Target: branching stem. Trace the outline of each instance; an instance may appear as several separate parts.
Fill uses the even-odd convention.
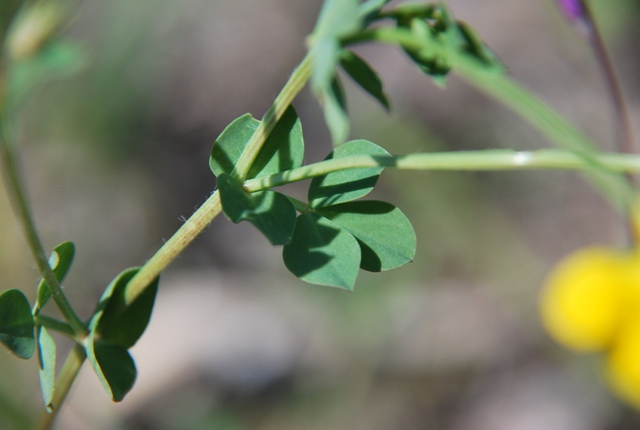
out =
[[[341,170],[362,168],[383,167],[405,170],[489,171],[546,169],[551,170],[565,170],[596,171],[604,167],[613,172],[640,172],[640,156],[614,153],[603,153],[591,155],[597,165],[574,152],[564,150],[548,149],[533,151],[518,151],[506,149],[494,150],[462,151],[433,153],[423,153],[395,156],[353,156],[326,160],[265,177],[245,181],[243,187],[248,193],[308,179]]]

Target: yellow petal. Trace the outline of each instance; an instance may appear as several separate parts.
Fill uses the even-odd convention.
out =
[[[640,408],[640,315],[637,315],[632,321],[628,321],[624,329],[620,333],[607,356],[606,367],[606,374],[608,383],[612,389],[620,398],[634,406]]]
[[[625,317],[625,296],[628,299],[630,278],[630,259],[628,255],[605,248],[592,247],[584,249],[572,254],[560,262],[549,278],[543,289],[541,300],[541,310],[543,323],[550,334],[560,343],[572,349],[583,351],[595,351],[602,350],[610,344]]]

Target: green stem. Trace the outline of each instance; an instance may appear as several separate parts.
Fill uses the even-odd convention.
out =
[[[303,60],[295,70],[275,100],[273,104],[263,117],[258,127],[245,147],[238,161],[234,167],[232,174],[237,180],[243,180],[246,176],[250,168],[271,131],[277,122],[291,104],[293,100],[306,84],[310,78],[313,67],[313,57],[308,53]]]
[[[548,149],[533,151],[518,151],[506,149],[498,150],[458,151],[435,153],[424,153],[395,156],[353,156],[326,160],[269,176],[244,181],[243,187],[248,193],[308,179],[341,170],[360,168],[389,167],[404,170],[459,170],[486,171],[543,169],[592,171],[599,169],[603,166],[613,172],[640,172],[640,156],[614,153],[595,153],[590,156],[597,161],[597,165],[574,152],[564,150]]]
[[[39,420],[35,428],[37,430],[46,430],[50,429],[66,397],[86,358],[86,353],[84,348],[81,344],[76,344],[67,357],[61,369],[55,384],[51,405],[52,411],[48,412],[46,409],[41,412]]]
[[[125,298],[127,304],[133,302],[160,273],[201,233],[222,210],[218,191],[215,191],[205,202],[181,227],[145,264],[128,283]]]
[[[503,74],[492,70],[488,70],[473,59],[444,44],[437,43],[426,38],[417,38],[410,30],[393,28],[377,28],[360,34],[348,41],[348,43],[375,41],[398,45],[418,55],[425,55],[433,58],[434,54],[447,58],[454,64],[454,71],[472,85],[508,107],[531,125],[550,141],[561,147],[579,152],[586,161],[596,164],[595,159],[591,155],[596,146],[578,130],[542,101]],[[610,174],[603,165],[599,171],[594,170],[588,173],[590,179],[619,209],[626,210],[633,206],[635,198],[631,184],[618,174]]]
[[[216,190],[212,195],[159,250],[139,271],[128,284],[125,298],[126,302],[130,303],[143,292],[146,287],[179,255],[222,210],[219,194]],[[232,173],[237,179],[244,178],[276,123],[282,116],[309,79],[312,71],[312,59],[308,54],[295,70],[263,118],[260,124],[245,147]]]
[[[48,329],[53,330],[62,334],[74,340],[78,339],[72,327],[68,324],[57,319],[42,315],[36,315],[36,323]]]
[[[41,276],[51,289],[52,297],[66,321],[68,322],[77,336],[83,336],[87,330],[67,299],[57,278],[50,266],[34,222],[20,175],[17,166],[17,162],[13,148],[6,138],[4,130],[0,130],[0,145],[2,168],[6,190],[13,202],[12,206],[22,226],[28,245]]]

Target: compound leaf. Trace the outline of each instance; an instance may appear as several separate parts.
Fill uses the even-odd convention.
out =
[[[157,277],[132,303],[126,303],[125,295],[128,283],[138,271],[138,268],[132,268],[124,271],[115,278],[104,292],[95,311],[89,326],[91,332],[98,334],[101,340],[126,349],[134,345],[146,328],[150,319],[158,287],[159,280]]]
[[[254,192],[250,194],[245,192],[239,184],[230,175],[222,174],[218,177],[218,186],[224,214],[233,222],[238,223],[245,220],[251,223],[266,236],[273,246],[288,243],[291,239],[296,222],[296,212],[294,206],[287,197],[282,194],[270,190]]]
[[[66,275],[73,261],[75,253],[75,245],[71,242],[64,242],[54,248],[48,263],[59,282],[62,282]],[[37,315],[51,297],[51,291],[49,285],[42,279],[38,286],[36,303],[33,310],[33,314]]]
[[[35,350],[34,321],[29,302],[25,295],[19,290],[15,289],[11,289],[0,294],[0,341],[12,352],[20,358],[27,359],[31,357]]]
[[[52,401],[54,389],[56,360],[56,345],[54,340],[44,326],[36,326],[37,340],[37,347],[39,366],[39,377],[45,406],[50,413],[53,408]]]
[[[283,247],[283,259],[287,269],[296,276],[309,283],[340,288],[352,291],[358,274],[361,257],[360,248],[355,238],[343,228],[327,219],[313,213],[305,213],[298,217],[294,233],[291,242]]]
[[[304,158],[304,143],[301,123],[294,108],[290,106],[275,125],[247,174],[247,179],[266,176],[301,166]],[[209,164],[213,173],[218,176],[224,173],[231,174],[246,145],[260,124],[258,120],[254,119],[250,114],[245,114],[230,123],[216,140],[211,152]]]
[[[381,80],[377,73],[361,58],[351,51],[346,50],[342,52],[340,61],[342,67],[356,83],[357,83],[367,92],[382,104],[388,110],[390,110],[390,104],[386,95],[383,89],[383,85]]]
[[[374,272],[385,271],[399,267],[413,260],[416,248],[416,238],[414,230],[406,216],[396,207],[390,203],[379,201],[354,201],[319,209],[318,213],[345,229],[357,239],[362,251],[361,269]]]
[[[374,168],[350,169],[338,171],[314,178],[311,182],[308,194],[308,199],[312,208],[320,208],[357,199],[366,195],[373,189],[384,167],[372,167]],[[328,155],[326,159],[331,159],[359,155],[386,156],[390,155],[385,149],[367,140],[354,140],[338,146]]]

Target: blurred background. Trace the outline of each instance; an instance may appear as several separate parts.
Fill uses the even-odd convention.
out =
[[[373,195],[390,201],[402,209],[415,226],[419,246],[414,263],[384,274],[361,273],[354,294],[305,284],[289,274],[281,262],[281,248],[273,248],[253,227],[218,218],[164,274],[150,327],[132,352],[138,367],[138,382],[122,403],[113,405],[88,366],[84,367],[59,418],[56,429],[134,430],[265,429],[621,430],[640,427],[640,416],[611,397],[603,386],[599,357],[573,354],[556,345],[540,328],[536,296],[547,272],[565,253],[592,243],[621,244],[623,239],[622,221],[576,172],[433,173],[385,171]],[[144,263],[216,187],[207,159],[215,138],[231,120],[247,112],[260,119],[305,51],[305,38],[312,29],[322,0],[84,0],[68,34],[85,48],[89,62],[79,75],[44,86],[31,98],[20,121],[22,163],[38,223],[48,249],[67,239],[75,242],[78,256],[64,286],[82,316],[88,316],[106,285],[124,268]],[[398,50],[384,46],[362,46],[357,49],[382,76],[394,108],[390,115],[345,78],[353,137],[370,139],[395,153],[492,148],[538,149],[549,144],[512,113],[452,76],[445,90],[432,85]],[[564,22],[552,0],[447,0],[455,15],[475,27],[519,81],[561,112],[605,148],[612,149],[614,131],[607,94],[589,48]],[[637,0],[595,0],[591,2],[611,52],[634,123],[636,137],[640,134],[640,57],[638,49],[640,4]],[[28,428],[42,406],[35,360],[21,361],[0,353],[0,429]],[[0,281],[3,289],[20,288],[34,296],[38,276],[2,188],[0,192]],[[332,148],[318,105],[306,89],[294,103],[303,123],[307,162],[321,160]],[[289,189],[302,195],[306,183]]]

